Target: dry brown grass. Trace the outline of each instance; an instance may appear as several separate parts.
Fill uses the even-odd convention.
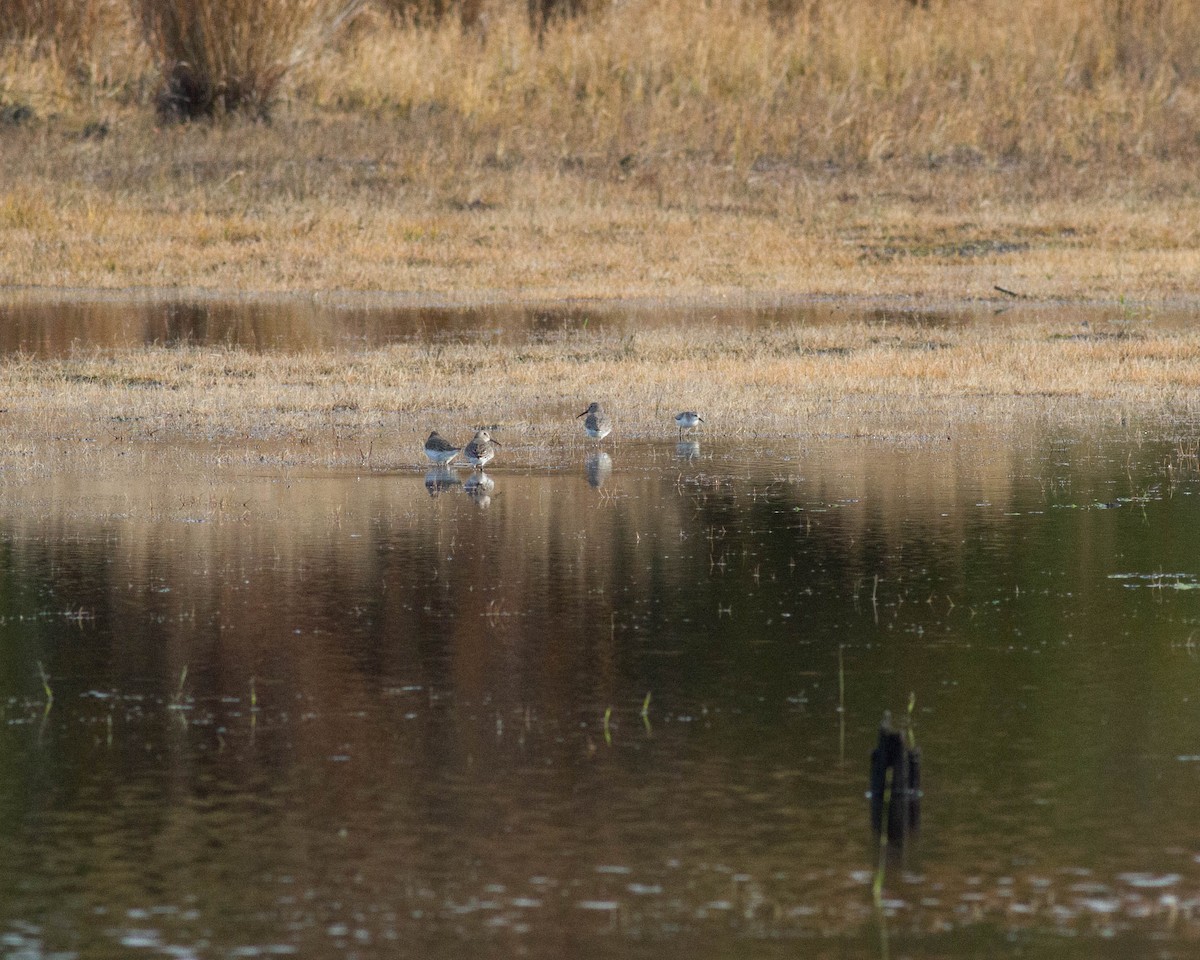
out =
[[[159,100],[160,112],[170,117],[191,118],[241,110],[261,118],[267,115],[286,73],[328,40],[337,22],[356,5],[338,0],[133,0],[165,85]]]
[[[270,127],[232,122],[159,130],[146,108],[159,82],[154,62],[134,43],[82,84],[24,47],[9,47],[0,68],[0,100],[31,106],[40,118],[0,136],[0,273],[7,282],[54,286],[176,286],[262,290],[317,289],[396,290],[510,297],[715,296],[740,293],[971,297],[995,295],[995,284],[1035,297],[1163,299],[1195,297],[1200,273],[1200,200],[1193,175],[1200,158],[1200,8],[1192,4],[1114,0],[959,0],[922,6],[861,0],[802,3],[784,15],[768,4],[643,0],[532,30],[524,7],[491,3],[468,31],[452,17],[416,26],[377,16],[279,82],[280,106]]]
[[[3,0],[0,4],[0,43],[24,45],[26,54],[52,57],[70,69],[86,65],[100,52],[97,48],[100,42],[120,35],[122,13],[120,0]]]
[[[25,483],[31,470],[104,469],[129,456],[157,463],[230,463],[275,469],[309,466],[405,467],[425,463],[419,446],[431,428],[463,441],[476,426],[490,425],[506,446],[497,468],[554,465],[586,441],[574,416],[591,398],[606,401],[617,424],[612,441],[675,437],[672,415],[682,407],[702,410],[706,439],[791,438],[803,443],[838,437],[923,445],[987,425],[992,430],[1051,416],[1060,424],[1095,425],[1194,417],[1200,407],[1200,332],[1142,320],[1085,330],[1062,321],[1032,319],[939,328],[861,322],[737,331],[708,324],[624,333],[543,335],[508,346],[449,343],[412,343],[354,354],[325,351],[288,356],[215,348],[135,350],[57,360],[10,359],[3,364],[7,411],[0,420],[0,479]],[[487,377],[474,375],[486,363]]]
[[[375,0],[375,8],[386,13],[402,26],[432,26],[452,19],[464,27],[471,27],[477,24],[483,11],[483,0]],[[370,20],[369,16],[364,19]]]
[[[488,22],[485,40],[453,28],[360,34],[359,56],[340,55],[318,66],[305,88],[320,101],[345,101],[402,113],[436,106],[462,116],[465,128],[494,135],[498,163],[546,154],[569,164],[630,161],[625,172],[646,174],[646,166],[665,160],[716,161],[771,171],[815,165],[918,161],[950,167],[1023,161],[1053,163],[1196,153],[1199,10],[1191,4],[1128,5],[1116,0],[1032,0],[953,0],[925,10],[874,0],[830,0],[810,4],[783,22],[736,0],[699,4],[663,0],[618,5],[591,20],[560,23],[539,39],[520,18],[500,12]]]

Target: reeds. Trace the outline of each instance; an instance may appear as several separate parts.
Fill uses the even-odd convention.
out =
[[[34,57],[48,57],[81,79],[90,82],[104,72],[103,66],[115,39],[123,50],[128,45],[123,32],[129,18],[128,8],[122,0],[0,0],[0,45],[16,46]],[[0,83],[0,99],[4,84]]]
[[[483,11],[483,0],[376,0],[376,6],[387,12],[400,27],[431,27],[447,21],[456,22],[464,27],[470,27],[477,24]]]
[[[1128,152],[1196,149],[1198,105],[1192,82],[1200,75],[1200,9],[1191,4],[1128,5],[1118,0],[990,0],[956,0],[920,8],[898,0],[827,0],[805,4],[784,17],[740,0],[696,4],[674,0],[615,5],[590,18],[553,20],[541,35],[532,34],[522,18],[500,12],[489,22],[485,44],[452,28],[366,35],[356,56],[335,67],[320,95],[411,110],[432,103],[458,113],[470,127],[500,131],[508,155],[555,151],[573,166],[630,159],[612,175],[649,176],[660,163],[686,153],[693,163],[709,157],[757,168],[760,176],[795,166],[895,161],[902,158],[953,166],[1022,159],[1069,160]]]
[[[8,42],[29,42],[43,50],[56,49],[72,49],[97,32],[103,8],[112,5],[106,0],[1,0],[0,5],[0,40]]]
[[[289,69],[320,48],[338,26],[362,3],[351,0],[134,0],[146,37],[165,83],[157,101],[160,114],[182,118],[209,116],[221,112],[241,111],[265,118]]]
[[[595,150],[634,156],[631,173],[674,152],[756,163],[767,173],[781,163],[886,161],[905,156],[949,165],[1017,158],[1082,160],[1102,153],[1197,152],[1200,5],[1160,0],[934,0],[924,5],[895,0],[653,0],[616,4],[590,0],[376,0],[397,17],[373,19],[351,45],[329,41],[366,0],[130,0],[164,85],[159,109],[187,118],[240,109],[263,116],[297,63],[324,54],[303,80],[306,93],[325,102],[449,110],[470,130],[508,128],[521,139],[521,151],[556,149],[555,159],[586,163]],[[6,0],[0,7],[0,37],[31,39],[41,45],[111,46],[111,37],[88,36],[108,30],[125,7],[114,0]]]

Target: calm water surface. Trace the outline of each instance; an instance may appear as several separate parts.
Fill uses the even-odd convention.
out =
[[[1148,317],[1122,307],[1011,305],[985,304],[932,309],[921,305],[871,308],[834,301],[768,305],[671,305],[632,303],[614,306],[582,302],[575,307],[496,304],[471,306],[398,305],[389,298],[364,295],[230,299],[201,295],[193,299],[177,299],[177,294],[132,296],[121,290],[106,296],[90,293],[68,303],[34,290],[0,292],[0,356],[63,357],[78,351],[133,348],[144,345],[219,345],[254,351],[351,351],[411,340],[513,343],[582,330],[630,331],[650,327],[716,323],[745,329],[774,325],[864,322],[883,325],[902,323],[948,328],[995,320],[1006,322],[1022,318],[1053,318],[1066,330],[1086,330],[1085,323],[1111,331],[1132,329]],[[1152,321],[1160,327],[1194,322],[1194,312],[1181,308],[1155,309]]]
[[[395,957],[1191,956],[1200,933],[1200,482],[1172,427],[1130,424],[1128,434],[1094,437],[1049,430],[999,442],[982,435],[905,448],[862,439],[757,447],[721,441],[578,444],[558,464],[532,471],[499,459],[485,476],[413,468],[371,473],[145,474],[7,487],[0,509],[0,955],[7,957]],[[866,765],[883,709],[902,714],[911,693],[925,776],[921,832],[886,858],[881,909],[871,897],[878,852],[867,822]]]

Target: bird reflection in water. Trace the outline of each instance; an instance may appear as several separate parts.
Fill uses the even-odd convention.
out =
[[[585,470],[588,483],[595,488],[600,488],[610,478],[613,467],[613,463],[610,455],[605,452],[597,452],[588,456],[585,461]]]
[[[684,459],[688,460],[697,458],[700,454],[700,441],[682,441],[677,443],[676,448],[676,457],[680,459]]]
[[[491,495],[495,487],[495,481],[481,470],[467,479],[463,486],[464,492],[482,509],[487,508],[491,502]]]
[[[429,469],[425,475],[425,486],[429,495],[435,498],[462,485],[461,481],[451,470],[444,466]]]

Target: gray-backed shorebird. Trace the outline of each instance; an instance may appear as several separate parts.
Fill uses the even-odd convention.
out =
[[[459,453],[461,449],[453,445],[434,430],[429,436],[424,445],[424,451],[427,457],[435,464],[449,464]]]
[[[612,426],[611,419],[604,413],[600,402],[591,402],[586,410],[575,418],[586,417],[584,424],[585,431],[588,437],[599,440],[604,438],[611,432]]]

